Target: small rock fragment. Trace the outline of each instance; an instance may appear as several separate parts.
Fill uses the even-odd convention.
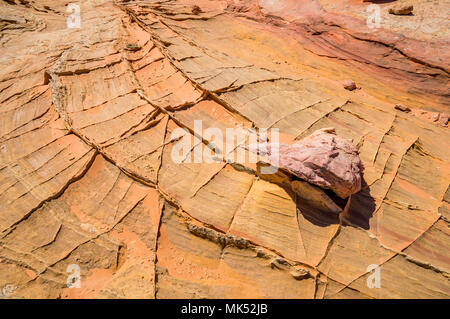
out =
[[[197,15],[203,12],[199,6],[198,5],[194,5],[192,8],[192,13],[195,15]]]
[[[141,46],[137,44],[132,44],[130,43],[126,45],[126,49],[130,51],[137,51],[141,49]]]
[[[449,114],[443,113],[441,113],[439,119],[439,124],[445,127],[448,125],[450,117]]]
[[[429,119],[433,122],[438,122],[440,115],[439,113],[435,112],[430,112],[429,115]]]
[[[412,109],[411,114],[417,117],[437,125],[439,125],[443,127],[448,127],[449,119],[449,114],[447,113],[443,113],[428,111],[423,110],[419,109]]]
[[[310,275],[308,271],[304,269],[296,268],[298,269],[294,269],[289,273],[297,280],[301,280],[306,278]]]
[[[285,260],[281,258],[277,257],[275,258],[273,258],[270,263],[271,267],[274,268],[282,269],[287,266],[289,266],[289,263]]]
[[[403,112],[409,113],[411,110],[410,108],[402,104],[396,104],[394,108]]]
[[[406,15],[411,14],[414,8],[413,5],[407,4],[398,4],[388,9],[390,14],[399,15]]]
[[[345,80],[343,83],[344,88],[351,91],[355,90],[357,88],[355,82],[351,80]]]

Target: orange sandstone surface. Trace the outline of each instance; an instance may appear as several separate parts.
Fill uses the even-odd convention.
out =
[[[0,5],[0,296],[10,298],[450,298],[450,132],[448,126],[450,98],[449,1],[265,0],[99,0],[79,1],[79,27],[69,27],[68,21],[78,14],[69,0],[1,0]],[[335,128],[336,135],[354,144],[363,165],[362,190],[344,199],[281,170],[268,174],[261,173],[265,163],[249,161],[249,152],[244,150],[245,159],[237,157],[238,149],[197,132],[196,121],[201,121],[203,130],[214,129],[224,136],[230,127],[247,130],[278,129],[280,142],[292,144],[323,128]],[[388,9],[399,2],[414,5],[413,15],[391,15]],[[173,161],[181,138],[191,141],[187,156],[179,161]],[[203,149],[214,149],[216,160],[197,162],[190,159]],[[80,270],[79,289],[67,283],[74,265]],[[380,287],[370,285],[373,264],[380,268]],[[377,28],[368,23],[374,3],[380,15]],[[347,91],[342,83],[352,80],[357,86]]]

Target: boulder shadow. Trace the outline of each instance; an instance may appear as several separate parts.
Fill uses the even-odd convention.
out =
[[[287,192],[295,202],[297,210],[297,214],[302,214],[305,219],[317,226],[325,227],[334,224],[342,223],[344,225],[362,228],[366,230],[370,229],[370,220],[376,208],[376,204],[375,199],[371,196],[369,187],[363,177],[361,191],[345,199],[338,197],[333,191],[321,189],[336,206],[340,208],[343,211],[339,214],[332,210],[322,206],[316,205],[310,201],[306,200],[294,192],[291,187],[285,189]]]
[[[362,228],[366,230],[370,229],[370,221],[375,211],[376,207],[376,203],[375,199],[371,196],[369,187],[363,177],[362,179],[362,187],[361,191],[357,193],[352,195],[350,202],[346,210],[343,214],[343,221],[349,225],[358,227]]]
[[[370,228],[370,220],[376,208],[376,204],[375,200],[370,194],[370,189],[362,175],[362,184],[361,191],[345,199],[338,197],[333,191],[320,188],[305,181],[287,172],[278,169],[275,174],[260,174],[260,165],[258,165],[257,173],[260,178],[276,184],[283,188],[295,203],[298,218],[300,214],[308,221],[317,226],[326,227],[333,224],[340,224],[362,228],[366,230]],[[293,184],[297,181],[310,186],[306,188],[305,194],[294,191]]]

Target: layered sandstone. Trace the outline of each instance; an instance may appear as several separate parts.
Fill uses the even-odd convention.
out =
[[[80,2],[81,28],[67,28],[69,0],[0,1],[0,288],[8,286],[8,298],[335,298],[449,298],[450,134],[447,125],[425,119],[422,112],[449,114],[449,43],[448,22],[440,16],[449,9],[447,2],[407,1],[414,5],[414,16],[389,15],[390,2],[381,4],[382,24],[377,30],[367,26],[367,2],[319,0],[196,0],[146,1],[93,0]],[[360,185],[355,179],[350,199],[343,201],[316,185],[294,178],[283,169],[271,174],[261,174],[261,164],[230,156],[226,146],[208,136],[196,134],[194,121],[202,120],[203,129],[216,128],[225,136],[227,128],[279,129],[281,143],[293,146],[320,129],[334,127],[336,136],[349,142],[364,167]],[[192,144],[182,162],[172,160],[180,139],[173,136],[181,129]],[[70,265],[77,265],[81,273],[81,288],[67,288]],[[198,150],[214,148],[216,161],[198,163],[192,160]],[[373,289],[366,285],[373,265],[380,266],[381,286]],[[347,91],[341,83],[350,79],[359,85],[357,90]],[[396,104],[406,105],[412,112],[395,109]]]

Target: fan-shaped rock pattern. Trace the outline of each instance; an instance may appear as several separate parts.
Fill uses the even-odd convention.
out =
[[[132,298],[205,297],[260,298],[449,298],[450,138],[448,127],[425,119],[418,114],[448,114],[449,94],[448,20],[441,17],[449,8],[445,2],[414,1],[414,16],[388,15],[389,3],[380,4],[384,27],[376,30],[367,27],[366,2],[319,0],[314,1],[210,0],[190,0],[92,0],[79,2],[81,28],[68,28],[67,19],[77,12],[69,8],[70,0],[0,1],[0,291],[12,298]],[[292,178],[282,170],[270,175],[261,174],[260,164],[239,156],[237,150],[195,130],[195,120],[202,120],[203,131],[211,128],[225,136],[228,128],[279,129],[281,144],[296,145],[316,131],[333,126],[337,134],[324,137],[330,147],[343,138],[353,145],[339,147],[352,153],[338,177],[346,185],[337,191],[343,196],[359,189],[359,179],[345,174],[361,168],[353,156],[357,150],[364,169],[359,190],[345,204],[314,185]],[[80,266],[81,288],[67,288],[71,264]],[[380,267],[381,287],[372,289],[366,284],[374,264]],[[175,162],[172,155],[180,148],[179,132],[191,143],[181,161]],[[198,151],[215,149],[215,161],[199,163],[194,160]],[[347,91],[341,84],[351,78],[362,89]],[[407,105],[411,112],[394,109],[395,104]]]

